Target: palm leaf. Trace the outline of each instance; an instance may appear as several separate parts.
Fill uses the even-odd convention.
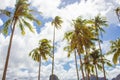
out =
[[[98,64],[97,65],[98,68],[101,72],[103,68],[102,69],[102,65]]]
[[[4,10],[0,9],[0,14],[4,14],[9,17],[11,16],[11,12],[7,10]]]
[[[4,27],[2,33],[3,31],[3,34],[7,35],[8,34],[8,30],[11,23],[12,19],[10,19],[6,21],[3,25]]]
[[[30,19],[28,20],[34,21],[39,25],[41,25],[41,22],[39,20],[35,19],[35,17],[31,14],[24,13],[24,17]]]
[[[23,23],[27,26],[25,27],[28,27],[30,31],[34,33],[33,27],[32,27],[30,23],[29,23],[23,19],[22,18]]]
[[[113,63],[116,64],[117,64],[117,61],[120,55],[120,52],[118,51],[114,54],[113,59]]]
[[[25,35],[25,29],[21,21],[20,20],[19,18],[19,26],[21,30],[21,34],[24,35]]]
[[[113,66],[110,62],[106,62],[107,65],[111,67]]]

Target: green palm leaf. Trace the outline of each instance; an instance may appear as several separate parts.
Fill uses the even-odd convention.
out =
[[[28,27],[30,31],[34,33],[34,31],[32,25],[23,19],[22,18],[23,23],[27,26],[25,27]]]
[[[9,26],[11,25],[12,19],[10,19],[6,21],[3,26],[4,26],[2,33],[3,31],[3,34],[7,35],[8,33]]]
[[[9,17],[11,16],[11,12],[7,10],[4,10],[0,9],[0,14],[4,14]]]

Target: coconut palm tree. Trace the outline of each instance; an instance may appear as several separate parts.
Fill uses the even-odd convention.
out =
[[[39,26],[41,24],[40,21],[35,18],[32,14],[33,9],[32,11],[29,7],[30,5],[27,0],[17,0],[15,7],[14,13],[11,12],[12,15],[10,17],[4,24],[3,33],[7,35],[8,34],[8,30],[10,26],[12,30],[11,31],[10,40],[8,48],[6,60],[4,69],[3,74],[2,80],[5,80],[6,79],[6,75],[9,59],[10,53],[12,42],[13,37],[16,26],[17,25],[20,27],[21,31],[21,32],[24,36],[25,32],[25,28],[24,27],[30,28],[28,29],[32,32],[34,32],[33,28],[29,22],[27,20],[33,21],[37,23]],[[12,24],[13,27],[11,27]]]
[[[98,80],[98,72],[97,68],[100,70],[102,70],[101,59],[101,55],[99,54],[99,50],[94,48],[93,49],[93,50],[90,54],[90,56],[91,60],[90,60],[94,66],[93,68],[95,68],[96,76],[96,80]]]
[[[102,37],[102,32],[105,32],[103,28],[102,27],[102,26],[106,26],[104,27],[108,26],[107,23],[106,18],[101,16],[100,15],[99,13],[95,18],[91,20],[92,22],[93,27],[92,25],[94,33],[98,41],[99,48],[101,55],[101,60],[102,58],[103,53],[102,55],[102,52],[101,45],[100,34]],[[104,63],[102,65],[104,76],[104,80],[106,80],[106,76],[105,72]]]
[[[112,65],[109,60],[107,60],[104,56],[107,54],[103,55],[102,56],[102,60],[101,57],[100,50],[98,49],[93,48],[92,51],[89,56],[90,58],[90,63],[91,61],[94,66],[95,67],[92,67],[92,72],[94,72],[93,68],[94,69],[95,69],[96,75],[96,80],[98,80],[98,70],[102,71],[102,65],[103,63],[107,65],[105,66],[107,66],[111,67]]]
[[[85,72],[86,76],[85,80],[90,80],[90,74],[92,70],[93,66],[90,61],[90,58],[89,60],[86,58],[89,58],[88,54],[86,54],[84,55],[83,68]],[[80,67],[82,67],[81,65]]]
[[[54,51],[55,47],[55,28],[59,29],[60,27],[61,29],[61,25],[63,22],[61,18],[62,17],[56,16],[51,23],[54,27],[53,30],[54,28],[53,33],[53,53],[52,66],[52,76],[54,73],[54,55],[55,49]]]
[[[69,55],[71,51],[76,50],[77,50],[80,60],[80,63],[81,67],[83,65],[81,58],[81,53],[84,53],[88,47],[89,49],[92,44],[93,46],[92,38],[94,38],[94,36],[91,31],[90,31],[88,26],[87,25],[87,20],[83,19],[80,17],[79,17],[75,20],[73,20],[73,25],[75,29],[72,31],[67,32],[65,33],[65,37],[68,41],[70,45],[69,49],[70,48],[69,50],[68,48]],[[81,68],[82,75],[84,80],[85,80],[84,74],[83,67],[82,67]]]
[[[114,53],[113,58],[112,60],[114,64],[117,64],[117,62],[120,56],[120,38],[118,38],[118,39],[114,41],[110,41],[111,45],[110,49],[111,48],[112,49],[108,52],[110,53]]]
[[[94,45],[94,43],[92,42],[94,39],[95,38],[93,33],[91,31],[90,27],[87,25],[89,24],[88,21],[89,20],[83,19],[80,17],[77,18],[77,19],[73,21],[75,29],[75,33],[77,36],[77,45],[78,43],[77,48],[78,48],[77,51],[78,49],[78,54],[85,53],[86,53],[87,56],[89,54],[88,50],[89,52],[90,47]],[[90,79],[89,74],[89,70],[87,73],[88,79]],[[89,58],[86,58],[87,62],[89,62]]]
[[[41,66],[41,58],[44,58],[42,59],[47,60],[47,55],[50,56],[51,54],[52,46],[50,45],[50,41],[46,39],[43,39],[39,41],[39,47],[32,50],[29,54],[29,56],[31,56],[33,60],[39,62],[39,69],[38,76],[38,80],[40,80],[40,76]]]
[[[71,53],[74,53],[75,59],[75,64],[77,76],[77,80],[81,79],[79,77],[78,67],[77,62],[77,56],[76,49],[78,49],[74,46],[77,45],[75,43],[76,41],[74,39],[76,38],[73,38],[73,32],[69,31],[70,32],[66,32],[64,36],[64,40],[65,38],[68,42],[68,46],[64,47],[64,50],[68,51],[68,57],[70,57]],[[74,45],[73,42],[73,40],[74,41]]]

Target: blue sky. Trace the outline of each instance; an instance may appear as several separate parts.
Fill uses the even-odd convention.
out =
[[[38,41],[43,38],[48,38],[46,39],[52,40],[53,32],[53,26],[51,26],[51,22],[54,17],[58,15],[59,16],[63,19],[64,23],[63,22],[62,27],[60,30],[56,30],[56,49],[57,47],[55,54],[55,73],[60,79],[61,80],[76,80],[76,76],[74,58],[74,57],[73,53],[69,59],[67,57],[67,52],[63,51],[63,47],[67,45],[66,41],[63,41],[63,37],[65,32],[73,29],[70,24],[72,20],[79,16],[81,16],[84,18],[88,19],[93,18],[99,13],[103,16],[107,17],[107,19],[109,26],[106,28],[104,28],[106,32],[107,33],[104,33],[102,38],[103,42],[102,47],[103,51],[107,52],[109,49],[110,44],[109,43],[110,40],[114,40],[120,37],[120,25],[115,14],[114,9],[118,6],[120,5],[120,1],[118,0],[87,0],[85,3],[85,0],[48,0],[29,0],[29,3],[30,2],[32,7],[41,12],[42,12],[42,15],[38,17],[41,20],[42,24],[40,27],[36,26],[34,23],[30,22],[34,27],[38,27],[36,32],[34,34],[32,33],[27,29],[26,30],[26,35],[22,36],[19,28],[16,28],[14,37],[12,47],[9,65],[7,75],[8,80],[14,80],[12,79],[23,80],[29,80],[27,79],[35,80],[37,79],[38,65],[38,63],[33,61],[28,55],[30,51],[34,48],[38,46]],[[9,36],[5,37],[3,36],[5,35],[0,34],[0,78],[1,80],[5,60],[9,41]],[[48,62],[42,61],[42,65],[41,80],[48,80],[49,77],[51,73],[51,60],[49,57]],[[0,2],[1,2],[5,3],[3,4],[0,3],[0,9],[13,9],[16,0],[0,0]],[[118,69],[119,71],[120,67],[119,65],[109,71],[106,66],[106,68],[108,75],[106,76],[110,79],[114,77],[118,74],[119,74]],[[6,19],[6,18],[0,15],[0,27],[2,27],[2,25]],[[111,55],[107,57],[110,61],[112,57],[112,56],[113,55]],[[99,71],[99,76],[103,76],[104,75],[100,72]],[[81,74],[80,72],[80,76],[81,78]],[[79,59],[78,62],[79,64]]]

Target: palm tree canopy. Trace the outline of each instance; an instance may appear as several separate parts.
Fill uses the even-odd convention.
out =
[[[73,20],[73,25],[75,30],[70,31],[65,33],[64,38],[65,39],[68,41],[68,47],[67,45],[64,49],[68,51],[68,55],[69,57],[71,52],[72,53],[76,48],[79,52],[80,55],[80,53],[84,53],[84,47],[88,48],[93,45],[95,44],[91,41],[95,39],[93,34],[89,28],[90,27],[86,25],[88,24],[87,20],[83,19],[80,17],[79,17],[75,20]]]
[[[29,54],[29,57],[30,55],[33,59],[34,60],[38,62],[39,62],[40,56],[45,60],[47,60],[47,55],[51,56],[52,45],[51,47],[50,42],[50,41],[46,39],[43,39],[39,41],[39,47],[32,50]]]
[[[61,27],[61,25],[63,22],[61,18],[62,17],[56,16],[54,20],[53,20],[51,24],[55,26],[57,29]]]
[[[120,38],[117,39],[117,40],[109,42],[111,43],[111,48],[110,46],[111,50],[110,49],[109,53],[113,53],[114,54],[113,57],[113,63],[116,64],[117,64],[118,59],[120,55]]]
[[[83,18],[79,17],[75,20],[73,20],[73,24],[75,28],[75,34],[77,35],[78,39],[77,45],[78,44],[82,44],[80,45],[87,47],[85,48],[89,48],[92,44],[93,45],[92,39],[93,41],[94,39],[94,35],[89,28],[88,24],[89,24],[86,19],[81,19]]]
[[[21,32],[24,36],[25,33],[25,29],[24,26],[27,26],[25,27],[30,28],[28,29],[32,32],[34,32],[32,25],[26,20],[29,20],[35,22],[39,25],[41,24],[41,22],[35,18],[32,14],[32,11],[34,11],[29,8],[30,4],[29,5],[28,0],[17,0],[15,7],[14,13],[11,12],[10,11],[4,10],[0,10],[7,15],[10,16],[10,17],[4,24],[3,26],[4,26],[3,30],[3,34],[7,35],[8,34],[8,30],[12,23],[16,21],[16,25],[17,23],[20,28],[21,30]],[[11,13],[11,16],[10,15],[10,13]]]
[[[96,16],[95,17],[95,18],[88,21],[88,24],[89,22],[92,26],[93,31],[94,31],[96,36],[97,36],[101,33],[102,36],[102,32],[105,32],[103,28],[101,27],[103,26],[107,27],[108,26],[107,22],[106,17],[104,17],[99,14]]]

